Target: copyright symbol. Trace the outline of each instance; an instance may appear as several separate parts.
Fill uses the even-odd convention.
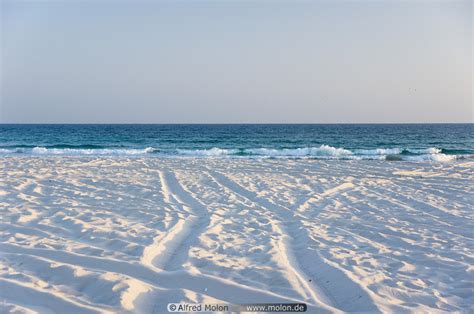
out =
[[[177,306],[174,304],[169,304],[168,307],[168,309],[170,312],[174,312],[176,310]]]

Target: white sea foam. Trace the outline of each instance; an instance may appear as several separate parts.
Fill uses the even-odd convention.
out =
[[[361,149],[355,150],[355,153],[362,155],[370,156],[375,155],[393,155],[400,154],[402,150],[399,148],[376,148],[378,149],[359,150]]]
[[[326,145],[322,145],[319,147],[308,147],[289,149],[279,149],[261,148],[245,149],[241,150],[237,149],[224,149],[215,147],[210,149],[204,149],[190,150],[178,149],[177,153],[182,155],[195,156],[232,156],[239,155],[243,156],[274,157],[319,157],[336,158],[346,156],[353,156],[352,152],[343,148],[337,148]]]
[[[426,155],[412,156],[405,156],[405,160],[412,161],[423,161],[442,162],[448,162],[453,161],[457,159],[456,155],[436,154],[424,154]]]
[[[152,153],[156,150],[154,148],[150,147],[143,149],[87,149],[55,148],[36,147],[31,150],[31,154],[38,155],[142,155]]]
[[[402,160],[420,162],[448,162],[457,159],[457,155],[448,155],[441,153],[441,149],[435,147],[422,149],[405,149],[410,153],[419,155],[409,155],[403,154],[404,149],[398,148],[356,149],[352,151],[344,148],[339,148],[327,145],[322,145],[317,147],[286,148],[282,149],[262,148],[238,149],[227,149],[215,147],[210,149],[178,149],[173,152],[162,152],[154,156],[169,156],[178,155],[194,157],[222,157],[245,158],[305,158],[328,159],[357,160]],[[159,151],[155,148],[149,147],[142,149],[109,148],[105,149],[67,148],[48,148],[39,146],[31,149],[23,148],[8,149],[0,148],[0,155],[21,154],[44,156],[124,156],[145,156]]]
[[[44,147],[35,147],[32,149],[32,153],[37,154],[46,154],[48,151],[48,149]],[[61,151],[63,151],[62,149]]]
[[[215,147],[210,149],[194,150],[177,149],[178,154],[186,155],[191,156],[224,156],[236,154],[240,151],[237,149],[223,149]]]
[[[343,148],[337,148],[327,145],[322,145],[319,147],[310,147],[291,149],[269,149],[265,148],[247,149],[243,152],[257,155],[275,157],[281,157],[279,156],[290,157],[301,157],[305,156],[314,157],[332,157],[334,158],[346,156],[352,156],[353,154],[351,151]]]
[[[442,150],[438,148],[434,147],[430,147],[432,148],[418,149],[407,149],[409,152],[417,154],[437,154],[441,153]]]

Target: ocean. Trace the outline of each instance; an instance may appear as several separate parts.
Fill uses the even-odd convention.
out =
[[[0,156],[88,156],[165,157],[188,156],[207,158],[298,158],[356,160],[421,161],[448,161],[474,157],[474,124],[191,124],[187,125],[167,124],[135,124],[131,125],[119,124],[48,124],[0,124]]]

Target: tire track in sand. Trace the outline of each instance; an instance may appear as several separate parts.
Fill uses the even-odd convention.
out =
[[[174,173],[167,171],[159,171],[162,193],[167,204],[173,204],[181,208],[183,212],[188,213],[188,216],[178,215],[178,220],[174,226],[168,231],[154,238],[153,243],[144,249],[143,255],[140,261],[145,265],[153,269],[172,270],[176,270],[182,268],[183,264],[187,261],[190,247],[196,242],[200,235],[207,227],[210,221],[209,213],[205,206],[198,200],[192,196],[190,192],[186,191],[176,177]]]
[[[207,287],[206,295],[224,302],[233,303],[245,303],[249,300],[257,298],[271,302],[280,303],[297,302],[299,301],[266,291],[264,291],[243,285],[237,284],[232,281],[208,275],[190,273],[184,270],[177,272],[169,272],[165,271],[157,272],[139,263],[131,263],[109,258],[100,258],[64,251],[39,248],[30,248],[12,244],[0,243],[0,251],[4,253],[37,256],[58,263],[78,266],[85,269],[121,274],[126,276],[149,284],[160,289],[184,289],[198,293],[203,295],[203,287]]]
[[[277,230],[281,232],[281,236],[278,249],[289,270],[298,281],[302,288],[307,292],[314,303],[331,311],[337,312],[341,310],[347,312],[379,312],[372,299],[359,285],[351,280],[341,271],[324,262],[317,252],[311,249],[293,250],[293,245],[296,240],[302,243],[313,243],[306,230],[300,221],[300,217],[298,217],[288,208],[281,205],[275,204],[257,195],[256,193],[246,189],[226,175],[216,171],[209,170],[209,172],[216,182],[233,193],[241,196],[267,211],[274,213],[278,219],[274,221]],[[334,279],[331,286],[315,282],[319,280],[312,280],[311,284],[307,278],[321,279],[326,277],[330,277]],[[303,265],[318,265],[315,267],[309,267],[303,268]],[[342,298],[343,302],[335,302]],[[344,189],[350,186],[343,186]]]

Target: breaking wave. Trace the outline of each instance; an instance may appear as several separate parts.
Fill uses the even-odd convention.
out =
[[[15,151],[18,153],[29,153],[33,155],[64,155],[68,156],[75,155],[101,155],[105,156],[136,155],[142,155],[149,154],[155,152],[155,149],[151,147],[148,147],[144,149],[90,149],[66,148],[51,148],[39,147],[35,147],[29,152],[25,150],[21,151]]]
[[[322,145],[319,147],[310,147],[290,149],[269,149],[265,148],[249,149],[245,149],[244,152],[253,155],[265,156],[274,157],[303,157],[307,156],[322,157],[337,157],[350,156],[354,154],[351,151],[343,148],[337,148],[327,145]]]
[[[20,147],[14,148],[0,148],[0,155],[10,155],[14,154],[40,156],[154,156],[176,156],[236,158],[301,158],[324,159],[349,160],[377,160],[400,161],[418,161],[447,162],[466,157],[470,158],[474,156],[473,154],[452,154],[446,153],[446,150],[434,147],[428,148],[406,148],[408,149],[397,148],[353,149],[339,148],[327,145],[322,145],[318,147],[284,148],[220,148],[216,147],[208,149],[179,149],[164,151],[151,147],[141,149],[133,148],[72,148],[68,147],[58,148],[45,147],[39,146],[31,148]]]
[[[216,156],[222,156],[235,155],[239,153],[239,149],[222,149],[215,147],[214,148],[208,149],[198,149],[194,150],[178,149],[177,150],[178,155],[197,156],[205,156],[209,157]]]
[[[412,149],[390,148],[364,149],[358,149],[350,150],[342,148],[338,148],[327,145],[322,145],[318,147],[307,147],[290,149],[286,148],[279,149],[267,148],[239,149],[225,149],[217,148],[193,150],[177,150],[179,155],[183,155],[200,157],[204,156],[211,157],[233,156],[238,157],[283,158],[304,158],[327,159],[356,160],[386,160],[395,161],[399,160],[416,161],[424,161],[445,162],[454,160],[464,156],[449,155],[442,153],[442,149],[436,148]]]

